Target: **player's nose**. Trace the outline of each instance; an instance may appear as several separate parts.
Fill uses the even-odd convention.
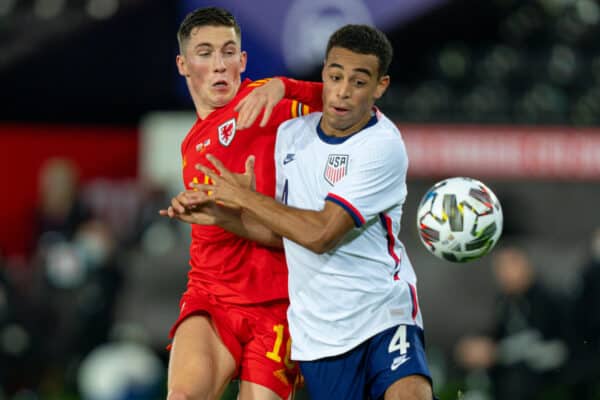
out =
[[[223,56],[220,54],[216,53],[214,57],[213,58],[214,71],[217,72],[222,72],[226,69],[226,65]]]
[[[350,97],[350,92],[351,88],[349,82],[342,82],[338,85],[337,90],[338,88],[337,93],[338,98],[346,98]]]

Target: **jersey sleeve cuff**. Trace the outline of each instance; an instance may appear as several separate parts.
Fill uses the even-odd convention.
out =
[[[330,201],[340,206],[347,211],[354,221],[356,227],[361,227],[365,222],[365,220],[361,213],[349,202],[345,199],[332,193],[329,193],[325,200]]]
[[[298,81],[294,79],[281,76],[276,76],[275,79],[279,79],[283,82],[285,89],[285,91],[284,98],[291,99],[293,98],[295,92],[294,89],[294,85],[298,86]]]

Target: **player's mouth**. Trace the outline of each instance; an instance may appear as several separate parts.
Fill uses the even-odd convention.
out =
[[[219,90],[225,90],[227,89],[229,85],[228,85],[227,81],[223,80],[221,80],[214,82],[212,85],[213,88]]]
[[[339,115],[346,115],[350,110],[349,108],[341,107],[333,105],[331,105],[330,108],[333,112],[334,114]]]

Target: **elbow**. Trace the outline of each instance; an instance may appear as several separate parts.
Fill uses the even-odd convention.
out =
[[[303,247],[305,247],[309,250],[315,253],[320,255],[326,253],[329,249],[326,247],[320,244],[315,244],[308,244]]]
[[[302,246],[313,252],[317,254],[323,254],[333,249],[336,245],[337,241],[332,238],[324,237],[320,235],[316,235],[311,238],[306,238],[308,239],[305,243],[301,243]]]
[[[280,249],[283,249],[283,241],[281,237],[279,236],[272,236],[268,242],[269,243],[265,243],[267,246]]]

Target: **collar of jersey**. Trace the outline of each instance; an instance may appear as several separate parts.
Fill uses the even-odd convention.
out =
[[[374,125],[378,122],[377,115],[373,114],[370,119],[365,126],[356,132],[352,133],[351,135],[340,137],[330,136],[325,133],[321,128],[321,123],[322,117],[317,125],[317,133],[320,139],[324,142],[330,144],[340,144],[344,142],[353,136]]]

